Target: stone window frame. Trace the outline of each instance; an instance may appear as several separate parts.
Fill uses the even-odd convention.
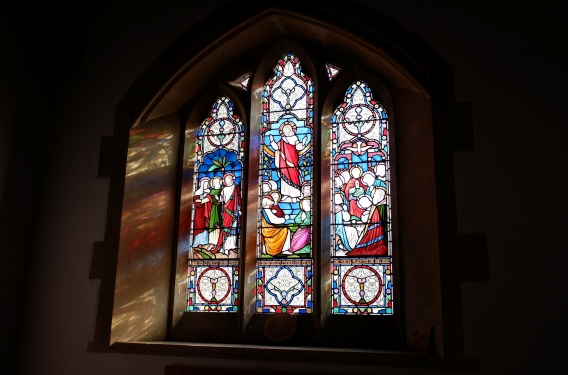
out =
[[[305,4],[290,2],[279,6],[229,3],[193,26],[166,50],[133,85],[117,106],[113,136],[102,138],[98,178],[110,178],[105,240],[94,244],[90,278],[101,280],[95,336],[89,347],[89,352],[112,352],[186,356],[255,359],[291,358],[300,361],[360,363],[403,366],[479,368],[479,361],[465,358],[461,309],[460,282],[479,280],[488,277],[483,235],[458,235],[457,227],[452,156],[454,151],[473,149],[471,110],[468,103],[455,103],[452,69],[430,47],[399,24],[363,6],[340,8],[333,2]],[[275,43],[283,38],[296,39],[356,57],[354,61],[364,61],[381,80],[391,85],[396,122],[397,175],[398,217],[398,243],[393,254],[400,254],[399,264],[401,297],[398,306],[404,310],[399,323],[408,347],[412,347],[412,332],[418,325],[432,325],[434,329],[434,356],[418,356],[409,352],[388,353],[375,350],[344,350],[340,348],[264,348],[261,355],[255,348],[232,344],[204,344],[167,341],[181,316],[175,302],[176,267],[182,264],[171,249],[162,254],[167,260],[160,267],[169,277],[150,287],[162,289],[158,311],[153,311],[150,318],[156,327],[144,335],[128,334],[126,340],[118,339],[111,329],[117,305],[141,296],[131,291],[122,296],[116,293],[117,275],[121,262],[120,227],[124,196],[126,159],[130,126],[166,116],[177,116],[180,126],[188,115],[187,101],[196,95],[206,82],[214,82],[222,67],[216,66],[216,61],[245,56],[260,47]],[[323,113],[333,107],[330,101],[323,104]],[[222,25],[214,23],[215,19],[233,20]],[[223,50],[229,43],[233,48]],[[140,319],[135,313],[131,318]]]

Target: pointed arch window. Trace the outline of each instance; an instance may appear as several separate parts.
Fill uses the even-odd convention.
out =
[[[390,210],[390,180],[387,114],[383,106],[373,99],[372,93],[366,82],[358,81],[347,89],[343,103],[337,107],[331,119],[332,129],[331,151],[332,159],[332,250],[332,314],[392,314],[392,252]]]
[[[412,346],[412,332],[419,324],[432,324],[436,332],[458,332],[454,335],[438,335],[435,342],[437,353],[461,353],[459,295],[459,272],[452,265],[457,256],[451,164],[451,152],[464,143],[447,136],[455,121],[452,74],[447,64],[395,22],[374,22],[384,16],[367,12],[338,13],[340,27],[327,9],[319,18],[311,5],[298,13],[295,2],[260,8],[251,5],[243,14],[249,18],[227,19],[226,27],[204,29],[202,22],[165,52],[127,93],[117,107],[115,134],[101,146],[101,176],[111,176],[106,238],[92,263],[103,270],[95,339],[89,350],[103,351],[135,348],[146,353],[148,342],[178,341],[265,344],[262,329],[273,313],[294,313],[303,331],[297,346],[318,346],[391,349]],[[198,211],[208,195],[224,207],[234,195],[233,215],[206,215]],[[282,149],[298,152],[297,179],[276,152]],[[279,206],[285,221],[277,224],[278,208],[262,230],[263,198],[266,206]],[[282,234],[284,246],[266,246],[270,233]],[[320,361],[346,358],[333,351],[317,353]],[[281,353],[294,355],[305,359],[305,349],[289,349]],[[301,250],[289,251],[299,245],[302,232],[311,238]],[[375,352],[355,356],[375,362]],[[370,121],[376,124],[376,134],[364,130]],[[233,356],[232,347],[227,346],[219,356]],[[274,355],[274,351],[255,351],[255,356]],[[309,242],[309,256],[300,257]],[[397,180],[395,170],[405,171]],[[384,193],[384,203],[375,200]],[[231,8],[237,14],[242,5]],[[306,181],[311,189],[302,191]]]
[[[295,55],[289,53],[279,60],[274,70],[274,75],[265,84],[261,102],[260,179],[259,216],[257,313],[312,313],[312,195],[313,173],[313,97],[314,87],[311,80],[302,70],[300,62]]]
[[[292,53],[287,53],[277,61],[272,75],[264,84],[260,105],[260,123],[259,144],[258,191],[258,212],[248,211],[244,215],[257,216],[256,313],[309,314],[313,312],[313,270],[314,266],[313,225],[314,166],[321,164],[321,156],[314,157],[314,85],[310,77],[304,73],[299,58]],[[375,99],[367,83],[359,80],[349,86],[341,103],[331,115],[331,141],[329,145],[332,160],[330,178],[331,220],[326,232],[331,233],[329,260],[331,264],[331,314],[391,315],[393,310],[390,178],[387,113]],[[189,252],[187,311],[238,312],[240,254],[243,210],[242,183],[244,176],[245,128],[240,118],[234,114],[234,104],[224,95],[214,103],[208,116],[186,142],[195,142],[195,154],[189,157],[194,164],[193,195],[190,229],[187,236]]]
[[[233,104],[229,98],[221,97],[212,106],[210,116],[205,119],[198,130],[195,139],[194,169],[193,205],[191,227],[187,240],[189,247],[188,311],[236,312],[238,308],[238,277],[241,235],[243,162],[245,144],[243,123],[239,117],[233,113]],[[186,141],[192,141],[191,135]]]

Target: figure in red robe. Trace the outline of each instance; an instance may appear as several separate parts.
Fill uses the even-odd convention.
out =
[[[278,169],[278,173],[280,178],[280,190],[282,197],[282,201],[298,201],[301,196],[301,184],[299,164],[299,153],[307,144],[308,139],[306,136],[301,143],[295,133],[296,125],[291,122],[285,122],[280,128],[281,139],[277,144],[274,140],[274,136],[270,135],[270,144],[275,152],[275,165]]]
[[[355,248],[347,253],[348,256],[384,256],[388,255],[388,247],[385,240],[385,237],[380,215],[379,210],[376,205],[372,205],[370,208],[368,223],[365,228],[361,237]]]
[[[358,206],[357,201],[360,196],[364,195],[365,189],[361,178],[362,174],[362,167],[356,165],[350,169],[350,174],[351,178],[349,180],[342,188],[344,193],[347,198],[349,205],[348,211],[352,217],[360,219],[365,209]]]

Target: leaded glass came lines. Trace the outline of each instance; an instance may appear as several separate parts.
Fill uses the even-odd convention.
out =
[[[331,81],[341,70],[340,68],[331,64],[327,63],[325,65],[328,76],[328,79]]]
[[[346,92],[344,102],[337,108],[332,117],[331,168],[332,190],[332,236],[331,241],[332,267],[332,314],[357,314],[392,315],[392,256],[390,227],[390,193],[388,131],[388,121],[386,112],[382,106],[374,100],[370,88],[361,80],[350,86]]]
[[[243,76],[236,82],[237,84],[238,85],[246,91],[248,91],[248,86],[250,79],[251,74],[249,73],[248,73]]]
[[[241,119],[233,113],[233,104],[228,97],[220,97],[212,107],[210,116],[205,119],[197,131],[197,138],[195,155],[193,207],[191,227],[188,291],[188,311],[200,311],[233,312],[237,311],[238,297],[238,267],[240,254],[242,203],[242,186],[244,143],[243,125]]]
[[[293,313],[298,314],[311,313],[312,305],[311,297],[312,267],[312,231],[313,97],[314,88],[311,79],[303,73],[298,58],[290,53],[279,60],[274,70],[275,75],[266,82],[261,103],[261,132],[259,218],[257,294],[257,313]]]

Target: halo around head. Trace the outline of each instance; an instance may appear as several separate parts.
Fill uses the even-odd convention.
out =
[[[285,121],[281,126],[280,125],[279,132],[281,136],[285,136],[284,133],[284,128],[288,126],[294,133],[297,127],[295,123],[289,121]]]
[[[219,181],[220,186],[222,183],[222,178],[218,176],[216,176],[212,178],[209,182],[210,187],[213,188],[214,181]]]
[[[358,165],[354,165],[356,166],[351,167],[349,172],[352,178],[353,177],[358,178],[359,176],[360,178],[363,173],[363,169]],[[356,177],[354,176],[354,172],[355,170],[359,170],[359,172],[358,177]]]

